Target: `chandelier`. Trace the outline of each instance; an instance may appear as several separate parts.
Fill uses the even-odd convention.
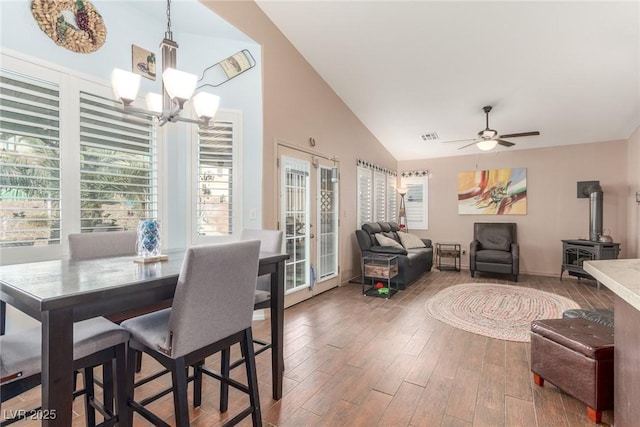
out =
[[[220,97],[207,92],[199,92],[194,95],[199,76],[176,69],[176,60],[178,45],[173,39],[171,28],[171,0],[167,0],[167,29],[163,40],[160,46],[162,54],[162,95],[155,93],[148,93],[145,98],[147,109],[139,108],[132,105],[136,98],[140,85],[141,76],[121,69],[114,69],[111,76],[112,87],[115,95],[123,105],[123,112],[131,114],[157,117],[160,127],[169,122],[176,122],[180,121],[205,125],[214,117],[219,105]],[[183,117],[180,115],[186,101],[190,100],[198,120]]]

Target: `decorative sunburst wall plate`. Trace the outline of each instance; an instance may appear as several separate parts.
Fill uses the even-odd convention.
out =
[[[33,15],[43,32],[57,44],[77,53],[90,53],[99,49],[106,40],[107,31],[103,20],[93,4],[87,0],[32,0],[31,8]]]

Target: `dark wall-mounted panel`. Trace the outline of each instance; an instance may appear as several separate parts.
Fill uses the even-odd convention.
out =
[[[589,198],[589,194],[587,192],[585,195],[584,189],[589,187],[593,185],[599,185],[599,181],[579,181],[581,182],[577,182],[577,198]]]

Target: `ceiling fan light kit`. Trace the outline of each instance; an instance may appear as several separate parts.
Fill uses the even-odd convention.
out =
[[[540,135],[540,131],[525,132],[521,133],[507,134],[498,136],[498,132],[496,130],[489,128],[489,113],[492,109],[492,106],[484,106],[483,110],[486,116],[486,128],[478,132],[478,139],[442,141],[446,143],[451,142],[474,141],[457,149],[463,149],[473,145],[476,145],[479,150],[488,151],[493,149],[498,145],[509,147],[516,145],[514,143],[507,141],[501,138],[509,138]]]
[[[491,150],[496,147],[496,145],[499,143],[495,140],[491,139],[486,139],[488,140],[483,140],[476,143],[476,145],[479,149],[483,151],[487,151]]]

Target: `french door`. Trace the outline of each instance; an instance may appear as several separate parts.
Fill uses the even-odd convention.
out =
[[[338,221],[339,217],[338,202],[338,166],[336,162],[327,158],[278,144],[278,168],[280,196],[279,226],[285,233],[286,250],[290,257],[286,262],[285,277],[285,306],[290,306],[339,285],[338,252]]]

